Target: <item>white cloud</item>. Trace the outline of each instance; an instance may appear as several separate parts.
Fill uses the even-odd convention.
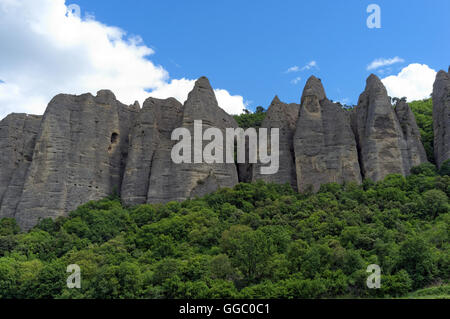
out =
[[[221,89],[215,89],[215,94],[220,106],[228,113],[234,115],[243,113],[243,111],[249,104],[249,102],[245,102],[242,96],[236,95],[232,96],[227,90]]]
[[[308,70],[313,68],[317,68],[318,67],[317,62],[313,60],[313,61],[310,62],[303,67],[302,68],[301,70],[303,71],[304,70]]]
[[[298,77],[294,78],[292,81],[291,79],[291,83],[295,85],[299,83],[300,82],[302,78],[301,77]]]
[[[301,68],[300,67],[296,65],[291,67],[287,69],[284,73],[291,73],[303,71],[312,69],[313,68],[318,68],[317,62],[313,60],[308,63]]]
[[[95,20],[90,13],[81,19],[75,15],[66,15],[67,9],[64,0],[0,0],[0,9],[0,79],[0,119],[12,112],[20,112],[42,114],[51,98],[59,93],[78,94],[89,92],[94,94],[101,89],[111,89],[119,100],[129,105],[138,99],[141,103],[150,95],[162,97],[174,96],[182,102],[195,81],[188,79],[171,79],[168,73],[162,66],[156,65],[148,59],[154,52],[151,48],[147,47],[139,37],[130,37],[121,29],[103,24]],[[246,107],[242,97],[227,95],[220,90],[219,105],[227,111],[240,109],[239,113]],[[238,101],[242,101],[241,105],[237,106]]]
[[[301,69],[297,66],[293,66],[289,68],[285,71],[285,73],[289,73],[301,71],[299,70]]]
[[[386,77],[381,80],[386,87],[388,94],[392,97],[407,97],[408,101],[418,100],[426,98],[432,93],[433,85],[437,72],[429,67],[428,65],[424,64],[413,63],[402,69],[399,74]]]
[[[397,56],[396,57],[388,59],[381,58],[373,60],[367,67],[367,69],[368,71],[377,69],[378,68],[391,65],[398,63],[403,63],[404,61],[405,60]]]

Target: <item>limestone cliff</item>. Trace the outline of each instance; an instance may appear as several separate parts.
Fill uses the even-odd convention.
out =
[[[252,176],[252,181],[261,180],[268,182],[282,184],[288,183],[295,189],[297,189],[297,181],[295,169],[295,156],[293,146],[293,139],[299,112],[299,105],[294,103],[288,104],[281,102],[278,97],[275,97],[267,111],[267,114],[260,127],[268,129],[268,141],[270,141],[271,128],[279,128],[279,169],[277,173],[273,174],[261,174],[261,166],[265,166],[259,162],[252,167],[253,171]]]
[[[236,120],[219,107],[213,90],[207,78],[203,77],[198,80],[184,105],[173,98],[163,99],[147,98],[141,110],[138,103],[129,107],[117,101],[113,93],[107,90],[99,91],[95,97],[90,94],[77,96],[60,94],[51,100],[43,117],[20,114],[11,114],[0,122],[0,217],[15,217],[22,229],[30,229],[41,218],[64,216],[81,204],[102,198],[116,192],[126,205],[180,201],[209,193],[223,187],[232,187],[240,181],[255,181],[261,179],[269,182],[290,184],[301,192],[308,190],[317,191],[323,183],[352,181],[360,183],[363,177],[377,181],[391,173],[409,174],[410,168],[427,161],[415,119],[406,101],[400,101],[394,109],[381,81],[375,76],[371,75],[355,109],[350,112],[329,100],[319,79],[311,77],[304,88],[300,105],[283,103],[276,97],[271,103],[261,127],[270,129],[279,128],[279,171],[272,175],[262,175],[259,169],[266,164],[244,164],[226,163],[226,128],[237,128]],[[450,156],[450,131],[449,74],[441,70],[437,76],[433,94],[434,102],[435,144],[436,156],[440,164]],[[217,137],[202,141],[203,135],[208,128],[213,128],[222,133],[224,139],[214,154],[223,152],[223,162],[194,161],[195,136],[199,134],[201,151]],[[172,149],[180,141],[172,140],[172,134],[179,127],[189,134],[188,142],[192,147],[190,162],[177,164],[172,158]],[[202,121],[203,126],[199,133],[195,129],[195,121]]]
[[[449,72],[441,71],[438,72],[433,88],[433,116],[434,138],[434,149],[436,161],[439,167],[441,166],[444,161],[450,159],[450,67]]]
[[[194,163],[194,146],[192,146],[191,163],[184,163],[176,164],[171,161],[170,154],[170,150],[158,157],[156,167],[161,167],[169,168],[166,172],[159,170],[155,170],[156,174],[152,174],[149,189],[147,202],[164,202],[172,200],[180,201],[197,196],[201,196],[214,191],[222,187],[232,187],[238,183],[238,177],[237,168],[234,163],[225,163],[225,153],[224,151],[223,163]],[[186,128],[191,133],[191,145],[194,145],[194,120],[201,120],[203,127],[202,135],[207,128],[219,128],[225,138],[225,128],[236,128],[237,124],[233,117],[229,115],[219,107],[213,90],[207,78],[202,76],[195,84],[194,89],[190,92],[187,100],[184,104],[180,122],[180,128]],[[164,179],[164,186],[160,187],[161,179]],[[208,142],[204,142],[201,149],[203,149]]]
[[[294,139],[295,156],[298,190],[303,191],[311,190],[317,191],[322,184],[333,182],[341,183],[347,181],[361,182],[360,168],[358,162],[358,156],[354,134],[351,128],[349,114],[338,105],[328,100],[320,80],[312,75],[308,80],[303,92],[299,116]]]
[[[91,200],[96,200],[120,191],[123,171],[127,156],[129,128],[139,110],[134,107],[129,107],[118,102],[111,91],[99,91],[96,97],[89,94],[79,96],[67,95],[58,95],[50,102],[42,120],[34,149],[32,162],[28,170],[19,204],[15,212],[15,217],[23,228],[28,228],[32,226],[42,217],[55,217],[65,215],[81,204]]]
[[[417,127],[412,125],[413,118],[409,112],[409,107],[401,102],[397,113],[392,106],[386,90],[384,86],[378,77],[372,74],[367,78],[365,91],[360,96],[358,104],[353,113],[353,125],[358,145],[361,170],[364,178],[369,178],[374,181],[380,181],[389,174],[397,173],[398,174],[408,175],[412,166],[426,161],[426,157],[422,145],[418,145]]]
[[[38,133],[42,116],[37,116],[22,114],[11,114],[0,122],[0,147],[1,151],[0,156],[0,218],[5,217],[14,217],[22,193],[26,175],[33,158],[33,154],[36,137]]]

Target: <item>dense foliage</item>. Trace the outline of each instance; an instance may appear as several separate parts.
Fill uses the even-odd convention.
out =
[[[29,232],[21,233],[13,219],[1,219],[0,227],[0,298],[299,298],[382,297],[406,296],[419,297],[428,292],[448,296],[448,284],[450,273],[449,214],[450,176],[438,176],[432,164],[424,164],[413,169],[413,175],[406,178],[399,175],[391,175],[377,184],[367,180],[360,186],[352,183],[323,185],[318,194],[297,194],[289,186],[259,183],[238,185],[233,189],[223,189],[203,198],[182,202],[124,208],[117,198],[112,197],[81,206],[66,218],[46,219]],[[382,267],[381,289],[368,289],[366,285],[368,264],[378,264]],[[81,289],[68,289],[66,266],[77,263],[81,269]]]
[[[252,113],[248,110],[244,110],[244,113],[240,115],[235,115],[234,117],[239,126],[240,127],[245,129],[250,128],[260,128],[262,123],[262,122],[266,116],[266,112],[263,107],[259,106],[260,107],[257,107],[254,113]]]
[[[427,158],[431,163],[435,163],[434,152],[434,140],[433,123],[432,114],[433,106],[432,99],[430,98],[420,101],[416,101],[409,103],[410,107],[413,112],[416,119],[417,124],[420,130],[423,145],[427,154]]]

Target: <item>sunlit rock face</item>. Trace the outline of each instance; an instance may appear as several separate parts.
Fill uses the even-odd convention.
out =
[[[349,181],[361,182],[360,168],[358,162],[358,155],[354,133],[351,128],[349,112],[327,99],[321,80],[312,76],[307,82],[302,95],[300,113],[298,118],[294,140],[295,159],[298,190],[302,192],[311,190],[316,192],[322,184],[334,182],[341,183]]]
[[[63,216],[80,205],[90,200],[97,200],[120,191],[121,183],[128,150],[128,143],[129,127],[138,113],[138,108],[124,105],[117,101],[113,93],[109,91],[99,91],[96,97],[89,94],[79,96],[67,95],[58,95],[50,102],[40,124],[39,132],[36,138],[31,164],[27,172],[22,193],[14,215],[21,227],[26,229],[31,227],[41,218]]]

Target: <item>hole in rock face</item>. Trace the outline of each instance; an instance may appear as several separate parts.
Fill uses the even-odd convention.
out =
[[[118,145],[119,138],[119,134],[115,132],[114,131],[111,135],[110,143],[111,141],[111,143],[108,148],[108,152],[110,153],[113,151],[113,147],[114,149],[117,143]]]
[[[114,132],[113,134],[112,132],[111,139],[111,144],[116,144],[118,141],[119,134]]]

